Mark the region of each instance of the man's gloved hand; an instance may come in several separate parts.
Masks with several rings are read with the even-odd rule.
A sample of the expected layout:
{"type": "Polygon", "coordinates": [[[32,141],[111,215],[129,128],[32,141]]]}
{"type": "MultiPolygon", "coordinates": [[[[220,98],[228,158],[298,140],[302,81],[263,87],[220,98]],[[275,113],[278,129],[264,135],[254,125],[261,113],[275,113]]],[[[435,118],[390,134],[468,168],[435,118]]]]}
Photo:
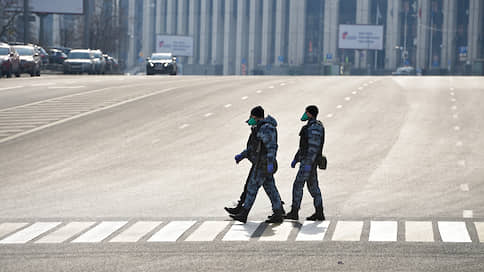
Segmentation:
{"type": "Polygon", "coordinates": [[[241,154],[237,154],[235,157],[235,160],[237,164],[243,159],[243,156],[241,154]]]}
{"type": "Polygon", "coordinates": [[[295,161],[294,159],[291,163],[291,168],[295,168],[295,167],[297,163],[296,159],[295,161]]]}
{"type": "Polygon", "coordinates": [[[274,164],[271,163],[267,165],[267,169],[268,173],[272,174],[274,171],[274,164]]]}
{"type": "Polygon", "coordinates": [[[303,170],[305,172],[310,172],[312,167],[310,166],[312,165],[304,165],[303,170]]]}

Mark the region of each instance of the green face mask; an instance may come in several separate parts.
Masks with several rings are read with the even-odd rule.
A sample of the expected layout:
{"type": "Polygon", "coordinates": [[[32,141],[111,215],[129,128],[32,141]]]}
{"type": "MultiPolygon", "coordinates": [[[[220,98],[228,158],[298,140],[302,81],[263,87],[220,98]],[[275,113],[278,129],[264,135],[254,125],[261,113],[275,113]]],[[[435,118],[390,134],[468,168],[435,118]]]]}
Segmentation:
{"type": "Polygon", "coordinates": [[[305,112],[301,118],[301,121],[307,121],[309,118],[306,112],[305,112]]]}
{"type": "Polygon", "coordinates": [[[254,118],[251,117],[248,122],[248,125],[253,126],[254,126],[258,123],[257,122],[254,118]]]}

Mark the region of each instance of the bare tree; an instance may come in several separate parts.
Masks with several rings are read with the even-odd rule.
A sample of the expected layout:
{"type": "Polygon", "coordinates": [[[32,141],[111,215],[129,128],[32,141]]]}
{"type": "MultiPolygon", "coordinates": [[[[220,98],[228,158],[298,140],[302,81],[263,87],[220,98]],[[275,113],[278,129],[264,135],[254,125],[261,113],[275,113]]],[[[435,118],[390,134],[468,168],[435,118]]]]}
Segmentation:
{"type": "Polygon", "coordinates": [[[16,19],[21,12],[21,11],[18,5],[18,0],[0,0],[0,40],[7,40],[16,34],[16,29],[15,25],[16,19]]]}
{"type": "Polygon", "coordinates": [[[96,2],[96,10],[101,12],[95,12],[90,25],[91,32],[89,44],[90,48],[100,49],[104,52],[107,52],[113,54],[117,54],[119,45],[123,36],[123,30],[119,18],[119,9],[116,0],[103,0],[105,1],[96,2]]]}

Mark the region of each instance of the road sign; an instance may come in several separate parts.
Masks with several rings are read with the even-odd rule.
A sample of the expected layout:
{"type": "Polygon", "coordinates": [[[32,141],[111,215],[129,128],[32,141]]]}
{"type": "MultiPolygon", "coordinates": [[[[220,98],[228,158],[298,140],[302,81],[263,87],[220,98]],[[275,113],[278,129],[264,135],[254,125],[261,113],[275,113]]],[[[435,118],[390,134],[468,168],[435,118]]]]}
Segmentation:
{"type": "Polygon", "coordinates": [[[331,53],[327,53],[326,55],[326,59],[329,60],[333,59],[333,54],[331,53]]]}

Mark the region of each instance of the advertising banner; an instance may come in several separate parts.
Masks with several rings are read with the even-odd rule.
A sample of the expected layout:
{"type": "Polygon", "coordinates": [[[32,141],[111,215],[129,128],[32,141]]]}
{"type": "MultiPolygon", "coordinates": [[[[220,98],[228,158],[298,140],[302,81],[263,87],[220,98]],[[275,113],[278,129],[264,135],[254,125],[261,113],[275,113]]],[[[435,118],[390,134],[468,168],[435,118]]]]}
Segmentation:
{"type": "MultiPolygon", "coordinates": [[[[29,0],[29,4],[30,12],[37,13],[48,13],[63,14],[83,14],[83,0],[29,0]]],[[[23,6],[24,0],[14,0],[11,5],[10,10],[14,10],[23,11],[23,6]]]]}
{"type": "Polygon", "coordinates": [[[339,49],[356,49],[379,50],[383,49],[383,25],[350,25],[340,24],[339,27],[339,49]]]}
{"type": "Polygon", "coordinates": [[[175,56],[189,56],[189,57],[193,56],[193,38],[189,36],[185,36],[163,35],[157,35],[156,44],[156,53],[171,53],[175,56]]]}

